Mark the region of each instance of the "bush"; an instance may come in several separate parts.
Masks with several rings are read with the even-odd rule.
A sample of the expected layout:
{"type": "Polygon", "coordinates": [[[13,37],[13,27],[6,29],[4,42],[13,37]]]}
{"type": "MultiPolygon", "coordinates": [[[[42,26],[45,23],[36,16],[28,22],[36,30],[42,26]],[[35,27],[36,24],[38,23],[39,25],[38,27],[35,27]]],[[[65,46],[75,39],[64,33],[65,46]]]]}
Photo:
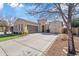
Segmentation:
{"type": "Polygon", "coordinates": [[[29,33],[25,32],[20,33],[23,35],[27,35],[29,33]]]}
{"type": "Polygon", "coordinates": [[[68,38],[67,34],[61,34],[57,37],[64,41],[66,41],[68,38]]]}
{"type": "Polygon", "coordinates": [[[72,27],[79,27],[79,19],[74,19],[72,22],[72,27]]]}
{"type": "Polygon", "coordinates": [[[65,27],[62,31],[62,33],[67,34],[68,32],[66,28],[65,27]]]}

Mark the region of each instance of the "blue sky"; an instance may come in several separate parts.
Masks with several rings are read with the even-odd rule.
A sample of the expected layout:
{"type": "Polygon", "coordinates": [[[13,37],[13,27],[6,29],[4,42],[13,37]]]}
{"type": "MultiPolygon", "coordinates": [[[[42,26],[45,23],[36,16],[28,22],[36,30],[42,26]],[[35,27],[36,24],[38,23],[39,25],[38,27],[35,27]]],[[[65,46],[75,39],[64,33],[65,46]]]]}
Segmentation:
{"type": "Polygon", "coordinates": [[[5,17],[11,15],[11,16],[25,19],[32,21],[36,21],[35,22],[37,21],[37,17],[32,16],[28,14],[27,15],[25,10],[34,8],[35,7],[30,4],[23,4],[19,3],[21,4],[17,3],[10,3],[12,4],[8,3],[4,3],[6,4],[0,4],[0,16],[4,16],[5,17]]]}
{"type": "MultiPolygon", "coordinates": [[[[22,4],[22,3],[5,3],[3,4],[3,3],[0,3],[0,16],[8,17],[7,16],[13,16],[13,17],[22,18],[27,20],[29,20],[34,22],[37,22],[38,18],[37,16],[35,17],[35,16],[31,16],[32,15],[26,14],[26,10],[32,9],[35,8],[35,5],[32,4],[31,3],[26,3],[26,4],[25,3],[22,4]]],[[[42,5],[42,8],[39,7],[40,10],[42,9],[46,10],[46,9],[52,9],[53,10],[54,8],[51,8],[54,7],[52,4],[47,4],[47,5],[46,4],[42,5]],[[46,5],[45,9],[43,6],[45,6],[46,5]],[[52,6],[52,7],[51,6],[52,6]]],[[[56,14],[53,14],[53,15],[49,16],[49,18],[51,18],[51,20],[50,20],[51,21],[51,20],[54,20],[54,17],[58,16],[56,14]],[[52,17],[52,18],[51,17],[52,17]]],[[[64,5],[62,8],[66,9],[66,7],[64,5]]],[[[57,19],[61,20],[61,17],[57,19]]],[[[79,7],[76,8],[79,10],[79,7]]],[[[79,15],[78,15],[79,18],[79,15]]]]}

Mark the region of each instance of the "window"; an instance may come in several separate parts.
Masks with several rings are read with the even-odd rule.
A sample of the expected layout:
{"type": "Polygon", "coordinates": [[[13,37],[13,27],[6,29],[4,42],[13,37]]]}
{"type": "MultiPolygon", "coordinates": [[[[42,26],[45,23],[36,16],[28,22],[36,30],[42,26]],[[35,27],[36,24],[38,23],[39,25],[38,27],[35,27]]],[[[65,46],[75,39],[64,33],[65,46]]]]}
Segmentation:
{"type": "Polygon", "coordinates": [[[19,26],[18,31],[20,31],[20,24],[18,24],[18,28],[19,26]]]}
{"type": "Polygon", "coordinates": [[[21,31],[23,31],[23,24],[21,24],[21,31]]]}

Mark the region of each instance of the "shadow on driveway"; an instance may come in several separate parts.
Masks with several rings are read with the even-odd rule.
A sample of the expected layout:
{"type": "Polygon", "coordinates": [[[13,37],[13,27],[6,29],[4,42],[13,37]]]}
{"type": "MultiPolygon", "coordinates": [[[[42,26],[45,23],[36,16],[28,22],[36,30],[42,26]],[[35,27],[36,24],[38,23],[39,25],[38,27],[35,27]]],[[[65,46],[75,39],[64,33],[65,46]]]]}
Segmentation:
{"type": "Polygon", "coordinates": [[[58,33],[42,33],[40,34],[47,35],[58,35],[58,33]]]}

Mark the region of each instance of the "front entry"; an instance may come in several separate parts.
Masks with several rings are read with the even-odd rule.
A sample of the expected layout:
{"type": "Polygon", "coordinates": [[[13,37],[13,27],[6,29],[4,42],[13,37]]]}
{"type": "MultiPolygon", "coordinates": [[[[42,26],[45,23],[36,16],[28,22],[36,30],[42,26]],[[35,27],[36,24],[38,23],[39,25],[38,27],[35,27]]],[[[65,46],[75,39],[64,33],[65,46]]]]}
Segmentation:
{"type": "Polygon", "coordinates": [[[44,32],[44,25],[42,25],[42,32],[44,32]]]}

